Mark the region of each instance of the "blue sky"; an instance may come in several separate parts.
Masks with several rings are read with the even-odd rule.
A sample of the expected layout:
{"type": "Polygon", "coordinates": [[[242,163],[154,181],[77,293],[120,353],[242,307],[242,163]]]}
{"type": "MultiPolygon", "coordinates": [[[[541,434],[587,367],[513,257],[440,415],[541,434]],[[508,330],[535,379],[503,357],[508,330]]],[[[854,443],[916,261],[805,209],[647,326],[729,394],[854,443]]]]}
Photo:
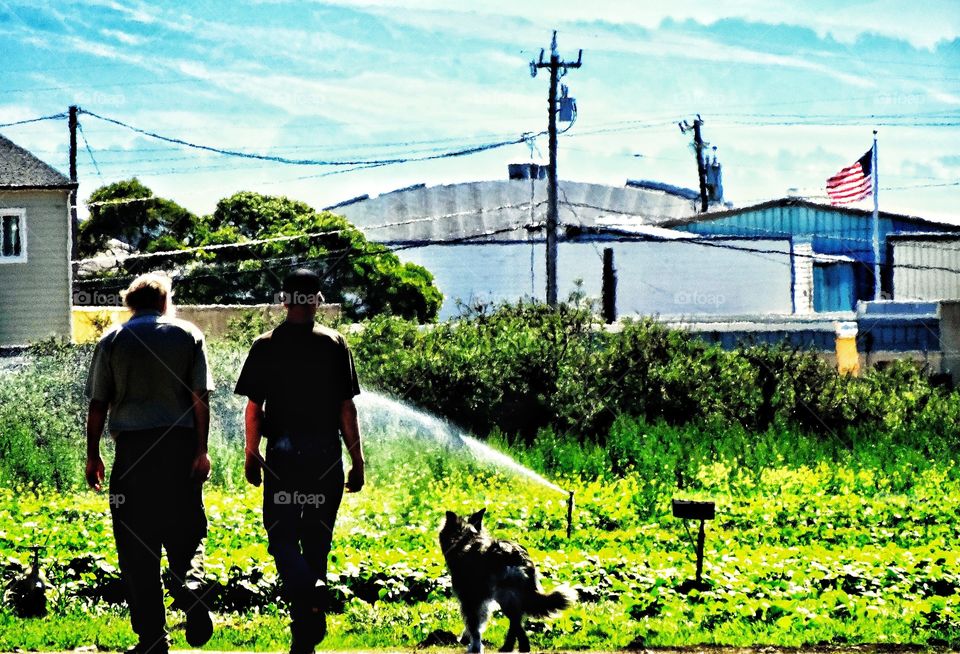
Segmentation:
{"type": "MultiPolygon", "coordinates": [[[[960,5],[952,1],[902,2],[513,2],[452,3],[448,1],[141,3],[135,0],[0,2],[3,63],[0,67],[0,124],[63,111],[71,104],[166,135],[220,147],[299,158],[358,159],[422,155],[490,142],[545,129],[547,76],[530,79],[528,63],[559,29],[560,54],[572,59],[583,48],[583,67],[564,78],[579,106],[578,122],[560,141],[560,178],[622,185],[627,178],[653,179],[692,188],[698,183],[688,137],[680,134],[676,121],[702,114],[705,138],[719,149],[727,199],[741,205],[785,195],[791,189],[812,197],[822,195],[824,179],[868,150],[874,125],[879,128],[881,209],[960,219],[960,5]]],[[[416,183],[434,184],[505,177],[507,163],[530,159],[528,146],[517,145],[462,158],[397,165],[320,177],[331,169],[239,160],[162,143],[83,115],[82,128],[100,170],[99,175],[80,141],[81,198],[100,184],[136,175],[156,191],[198,212],[210,212],[218,199],[241,189],[288,195],[321,207],[364,193],[374,194],[416,183]]],[[[2,129],[3,134],[66,171],[67,128],[65,120],[2,129]]],[[[533,157],[546,157],[546,138],[540,138],[533,157]]]]}

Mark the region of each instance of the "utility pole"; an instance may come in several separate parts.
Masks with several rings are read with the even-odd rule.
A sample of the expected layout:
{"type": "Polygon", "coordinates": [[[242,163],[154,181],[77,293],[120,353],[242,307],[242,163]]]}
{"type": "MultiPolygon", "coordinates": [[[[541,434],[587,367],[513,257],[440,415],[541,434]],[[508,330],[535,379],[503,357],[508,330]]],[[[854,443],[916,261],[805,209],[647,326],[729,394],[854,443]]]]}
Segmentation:
{"type": "Polygon", "coordinates": [[[557,302],[557,239],[558,205],[557,142],[557,91],[559,78],[567,73],[569,68],[581,68],[582,56],[582,48],[579,52],[577,62],[566,62],[561,60],[557,47],[557,33],[554,29],[551,45],[551,53],[549,61],[544,61],[544,50],[541,49],[539,61],[531,61],[530,66],[531,76],[535,77],[539,68],[547,68],[550,72],[550,79],[548,101],[549,164],[548,175],[548,206],[546,226],[546,300],[549,305],[554,306],[557,302]]]}
{"type": "Polygon", "coordinates": [[[614,251],[612,247],[606,247],[603,251],[602,294],[602,310],[604,321],[608,324],[615,323],[617,318],[616,301],[616,293],[617,283],[616,272],[614,266],[614,251]]]}
{"type": "Polygon", "coordinates": [[[698,169],[699,184],[701,201],[701,212],[706,212],[708,207],[708,198],[706,184],[706,174],[703,153],[703,149],[705,144],[702,138],[701,129],[703,122],[699,114],[697,116],[692,125],[685,120],[678,124],[682,133],[686,133],[691,130],[694,132],[694,145],[698,169]]]}
{"type": "MultiPolygon", "coordinates": [[[[73,184],[77,184],[77,142],[78,108],[75,104],[69,107],[69,115],[68,122],[70,135],[69,148],[69,174],[70,180],[73,184]]],[[[71,191],[69,197],[71,228],[71,259],[77,259],[78,220],[76,207],[77,203],[77,191],[75,187],[71,191]]]]}

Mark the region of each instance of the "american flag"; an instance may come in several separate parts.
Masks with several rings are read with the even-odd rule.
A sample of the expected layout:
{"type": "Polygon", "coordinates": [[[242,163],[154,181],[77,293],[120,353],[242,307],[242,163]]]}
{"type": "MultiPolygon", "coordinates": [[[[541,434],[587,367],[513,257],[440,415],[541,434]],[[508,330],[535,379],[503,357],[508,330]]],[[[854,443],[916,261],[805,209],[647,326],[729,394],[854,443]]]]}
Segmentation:
{"type": "Polygon", "coordinates": [[[826,181],[826,190],[832,204],[838,205],[856,202],[869,196],[872,191],[872,167],[873,149],[867,152],[853,164],[842,169],[826,181]]]}

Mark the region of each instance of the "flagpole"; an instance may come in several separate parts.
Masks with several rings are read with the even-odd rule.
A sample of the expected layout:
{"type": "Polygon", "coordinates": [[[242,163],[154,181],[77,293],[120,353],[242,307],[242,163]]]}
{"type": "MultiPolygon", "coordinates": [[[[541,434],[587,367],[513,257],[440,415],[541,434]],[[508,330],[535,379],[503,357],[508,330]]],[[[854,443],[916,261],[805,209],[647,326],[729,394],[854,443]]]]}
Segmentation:
{"type": "Polygon", "coordinates": [[[879,230],[878,191],[878,160],[877,137],[877,130],[873,130],[872,167],[872,185],[874,206],[872,220],[872,240],[874,259],[874,264],[873,269],[875,286],[874,291],[874,300],[877,301],[881,299],[881,284],[879,230]]]}

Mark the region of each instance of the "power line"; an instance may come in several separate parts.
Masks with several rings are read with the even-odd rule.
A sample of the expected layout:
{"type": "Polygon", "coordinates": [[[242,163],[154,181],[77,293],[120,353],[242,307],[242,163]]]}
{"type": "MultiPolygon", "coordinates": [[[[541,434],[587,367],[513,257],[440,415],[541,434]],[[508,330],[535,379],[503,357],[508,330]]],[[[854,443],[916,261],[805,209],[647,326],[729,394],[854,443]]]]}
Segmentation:
{"type": "Polygon", "coordinates": [[[296,159],[282,156],[251,153],[194,143],[178,138],[165,136],[129,124],[119,120],[103,116],[87,110],[80,110],[83,113],[152,138],[190,148],[216,153],[221,155],[295,165],[327,166],[386,165],[464,156],[511,145],[524,143],[547,132],[541,132],[534,134],[527,133],[515,138],[427,156],[383,159],[336,160],[296,159]]]}
{"type": "Polygon", "coordinates": [[[98,176],[102,179],[103,177],[100,169],[94,156],[90,145],[85,135],[82,125],[78,121],[77,127],[85,146],[86,150],[98,176]]]}
{"type": "Polygon", "coordinates": [[[56,119],[63,119],[67,117],[67,113],[62,111],[61,113],[55,114],[29,119],[22,120],[3,124],[0,124],[0,128],[3,128],[21,125],[56,119]]]}
{"type": "MultiPolygon", "coordinates": [[[[196,279],[260,273],[277,268],[296,267],[325,260],[331,256],[340,255],[352,252],[352,247],[324,252],[320,257],[300,258],[295,255],[265,259],[257,258],[242,259],[228,262],[213,262],[199,264],[204,267],[215,267],[238,266],[251,262],[267,262],[293,259],[290,263],[277,266],[269,266],[245,270],[224,271],[219,269],[203,274],[175,274],[174,279],[187,278],[192,280],[196,279]]],[[[382,256],[400,251],[422,247],[435,243],[423,241],[415,241],[392,246],[371,242],[375,246],[383,249],[373,252],[359,252],[353,255],[354,259],[382,256]]],[[[446,240],[445,245],[452,245],[469,242],[478,239],[515,231],[524,227],[524,223],[520,222],[504,227],[446,240]]],[[[122,277],[94,277],[74,280],[74,284],[94,284],[98,282],[112,282],[98,287],[102,289],[122,288],[135,278],[135,274],[122,277]]]]}
{"type": "MultiPolygon", "coordinates": [[[[70,263],[79,265],[101,261],[121,263],[130,260],[175,256],[200,252],[249,247],[265,244],[330,236],[352,231],[369,231],[426,222],[436,222],[443,219],[475,215],[513,209],[525,209],[532,205],[528,202],[503,205],[487,209],[456,212],[435,216],[421,217],[378,224],[364,227],[354,226],[338,229],[272,237],[235,242],[197,246],[174,250],[119,255],[105,254],[73,261],[70,263]]],[[[146,198],[133,198],[115,201],[108,200],[90,204],[105,205],[158,200],[155,196],[146,198]]],[[[545,204],[541,202],[535,206],[545,204]]]]}

